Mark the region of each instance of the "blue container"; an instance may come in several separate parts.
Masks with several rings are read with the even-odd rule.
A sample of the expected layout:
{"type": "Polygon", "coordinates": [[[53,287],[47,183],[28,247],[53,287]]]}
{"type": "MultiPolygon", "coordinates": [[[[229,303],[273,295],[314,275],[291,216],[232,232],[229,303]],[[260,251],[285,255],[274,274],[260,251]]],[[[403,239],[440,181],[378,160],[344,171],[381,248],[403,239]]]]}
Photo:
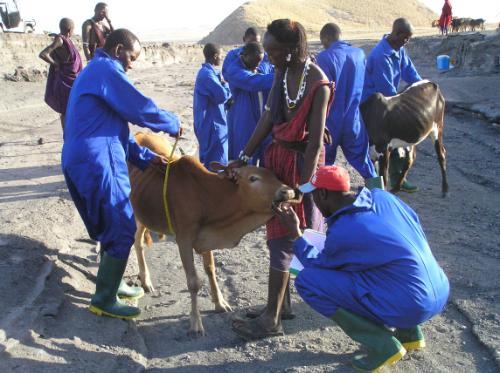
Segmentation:
{"type": "Polygon", "coordinates": [[[438,55],[436,61],[438,70],[443,71],[449,70],[450,66],[450,57],[447,55],[438,55]]]}

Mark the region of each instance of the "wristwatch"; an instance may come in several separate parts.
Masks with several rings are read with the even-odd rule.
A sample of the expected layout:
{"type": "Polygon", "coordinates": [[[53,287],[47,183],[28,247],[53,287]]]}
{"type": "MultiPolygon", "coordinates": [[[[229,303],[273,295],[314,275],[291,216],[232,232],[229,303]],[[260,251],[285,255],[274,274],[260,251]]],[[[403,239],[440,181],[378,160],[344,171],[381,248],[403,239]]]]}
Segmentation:
{"type": "Polygon", "coordinates": [[[243,163],[248,163],[251,159],[251,157],[244,154],[244,153],[243,149],[239,154],[238,158],[239,160],[245,162],[243,163]]]}

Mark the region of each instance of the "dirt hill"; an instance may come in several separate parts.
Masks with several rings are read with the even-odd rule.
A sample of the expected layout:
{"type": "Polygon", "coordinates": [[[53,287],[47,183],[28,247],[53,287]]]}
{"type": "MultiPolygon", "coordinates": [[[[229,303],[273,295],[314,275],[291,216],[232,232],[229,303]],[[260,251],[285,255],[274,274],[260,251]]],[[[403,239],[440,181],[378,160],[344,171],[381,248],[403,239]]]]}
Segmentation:
{"type": "Polygon", "coordinates": [[[387,30],[395,19],[399,17],[407,17],[415,27],[429,27],[433,19],[438,16],[422,4],[415,0],[292,0],[255,0],[246,3],[239,7],[219,24],[209,35],[202,39],[200,43],[215,42],[221,44],[231,44],[240,43],[245,29],[253,25],[262,32],[268,23],[275,19],[282,18],[289,18],[301,22],[312,37],[316,39],[322,26],[328,22],[337,22],[343,30],[387,30]]]}

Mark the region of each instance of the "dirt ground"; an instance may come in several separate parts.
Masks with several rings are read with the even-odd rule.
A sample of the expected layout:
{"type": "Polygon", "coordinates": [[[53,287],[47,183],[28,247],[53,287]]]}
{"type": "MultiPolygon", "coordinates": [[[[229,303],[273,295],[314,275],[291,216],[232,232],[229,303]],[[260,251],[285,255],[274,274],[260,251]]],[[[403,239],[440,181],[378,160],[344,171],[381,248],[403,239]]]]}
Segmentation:
{"type": "MultiPolygon", "coordinates": [[[[44,83],[12,82],[1,81],[0,87],[0,295],[0,372],[133,372],[137,371],[214,372],[350,372],[349,359],[358,347],[333,322],[318,315],[304,304],[292,288],[296,320],[284,321],[285,336],[248,343],[238,338],[230,329],[231,318],[243,313],[248,306],[264,305],[266,297],[268,255],[263,228],[247,235],[236,249],[216,252],[218,280],[226,299],[233,307],[234,313],[214,314],[206,279],[200,294],[200,305],[207,336],[196,339],[187,337],[189,302],[185,277],[175,242],[157,242],[147,255],[157,292],[140,300],[141,316],[136,322],[97,317],[86,311],[97,269],[95,244],[88,237],[66,189],[60,168],[61,134],[59,119],[43,102],[44,83]]],[[[498,110],[500,78],[498,74],[475,76],[436,73],[433,57],[417,50],[413,56],[422,75],[439,82],[448,101],[444,138],[448,153],[449,196],[445,200],[440,197],[440,172],[430,139],[419,145],[417,159],[409,177],[421,187],[420,193],[399,196],[417,211],[436,257],[450,278],[452,289],[450,300],[445,312],[423,325],[428,346],[425,350],[408,354],[403,361],[385,371],[405,372],[497,372],[500,368],[499,242],[500,196],[499,165],[500,147],[498,126],[469,109],[483,105],[498,110]]],[[[164,107],[180,114],[187,131],[181,146],[188,154],[197,151],[192,129],[192,94],[194,78],[200,63],[191,62],[186,65],[173,64],[162,68],[133,71],[131,75],[138,87],[164,107]]],[[[129,279],[135,281],[136,263],[132,254],[128,270],[129,279]]],[[[361,178],[350,168],[355,186],[362,184],[361,178]]],[[[367,40],[355,42],[366,47],[375,43],[367,40]]],[[[197,259],[200,276],[204,279],[201,261],[197,259]]],[[[338,163],[346,165],[341,155],[338,163]]]]}

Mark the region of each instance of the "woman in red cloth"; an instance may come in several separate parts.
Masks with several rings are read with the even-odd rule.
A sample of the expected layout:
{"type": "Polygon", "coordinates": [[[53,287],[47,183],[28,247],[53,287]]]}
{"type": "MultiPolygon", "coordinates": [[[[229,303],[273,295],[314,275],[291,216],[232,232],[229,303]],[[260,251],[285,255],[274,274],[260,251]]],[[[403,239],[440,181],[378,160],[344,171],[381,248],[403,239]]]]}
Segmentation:
{"type": "Polygon", "coordinates": [[[439,21],[439,26],[441,30],[442,35],[447,35],[450,24],[451,26],[452,20],[452,7],[449,0],[445,0],[445,1],[439,21]]]}
{"type": "MultiPolygon", "coordinates": [[[[251,138],[239,158],[240,162],[247,162],[260,145],[271,132],[274,140],[265,151],[265,166],[273,171],[280,180],[293,188],[309,182],[318,166],[324,164],[324,150],[325,120],[334,95],[333,85],[318,66],[308,59],[308,50],[305,30],[301,24],[287,19],[278,19],[268,25],[263,44],[271,62],[275,67],[275,80],[264,112],[251,138]]],[[[289,265],[293,255],[293,242],[285,226],[275,217],[267,223],[267,241],[270,253],[269,281],[267,306],[262,311],[246,313],[249,319],[234,319],[232,328],[237,334],[246,339],[256,339],[284,334],[280,319],[293,317],[287,300],[282,309],[289,282],[289,265]]],[[[293,206],[301,222],[301,228],[324,229],[324,220],[309,195],[303,196],[298,191],[296,196],[303,202],[293,206]]]]}

